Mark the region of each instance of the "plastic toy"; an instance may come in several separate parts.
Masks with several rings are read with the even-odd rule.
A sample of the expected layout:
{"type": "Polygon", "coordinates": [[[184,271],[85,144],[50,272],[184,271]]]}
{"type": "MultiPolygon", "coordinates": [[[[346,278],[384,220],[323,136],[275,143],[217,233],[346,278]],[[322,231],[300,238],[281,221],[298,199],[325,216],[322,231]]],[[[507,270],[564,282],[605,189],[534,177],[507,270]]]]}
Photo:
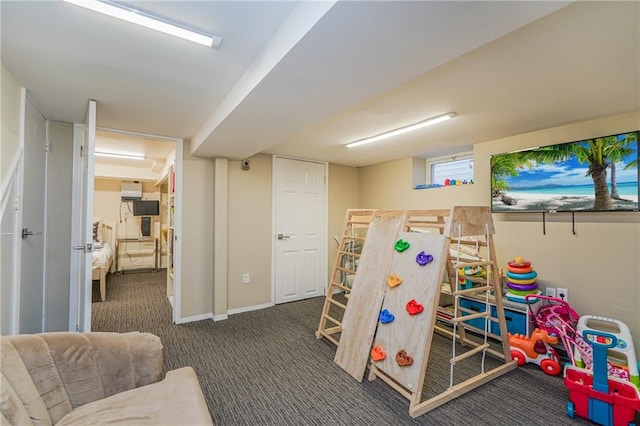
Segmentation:
{"type": "MultiPolygon", "coordinates": [[[[608,360],[610,364],[609,371],[609,375],[618,378],[629,381],[635,385],[640,391],[640,378],[633,340],[631,333],[627,325],[619,320],[591,315],[585,315],[579,318],[576,329],[577,334],[581,334],[585,331],[599,331],[606,332],[616,337],[617,343],[614,349],[615,356],[609,353],[608,360]]],[[[574,353],[575,366],[580,367],[584,367],[589,368],[582,359],[582,352],[577,349],[574,353]]],[[[588,347],[585,351],[589,352],[588,347]]]]}
{"type": "Polygon", "coordinates": [[[433,261],[433,256],[429,254],[427,254],[423,251],[421,251],[416,257],[416,261],[420,266],[424,266],[429,263],[433,261]]]}
{"type": "Polygon", "coordinates": [[[391,274],[387,279],[387,283],[390,288],[393,288],[398,286],[399,285],[403,282],[403,280],[395,274],[391,274]]]}
{"type": "Polygon", "coordinates": [[[421,313],[424,309],[423,305],[418,303],[415,299],[413,299],[408,302],[406,306],[407,312],[411,315],[415,315],[421,313]]]}
{"type": "MultiPolygon", "coordinates": [[[[545,330],[549,333],[558,336],[560,331],[556,327],[554,321],[555,316],[558,316],[572,328],[576,329],[579,316],[570,306],[567,302],[562,299],[539,295],[534,298],[548,301],[550,303],[541,307],[536,315],[530,312],[531,318],[536,323],[538,328],[545,330]],[[554,318],[549,318],[552,314],[554,318]]],[[[530,300],[535,296],[526,296],[527,301],[531,304],[530,300]]]]}
{"type": "Polygon", "coordinates": [[[404,349],[401,349],[396,355],[396,360],[399,366],[402,367],[409,366],[413,364],[413,357],[409,356],[404,349]]]}
{"type": "MultiPolygon", "coordinates": [[[[632,346],[633,342],[627,327],[623,323],[616,320],[600,317],[586,316],[581,326],[582,333],[575,331],[578,326],[577,314],[569,307],[567,303],[559,299],[543,297],[561,303],[547,305],[537,313],[535,319],[540,328],[544,327],[559,338],[564,346],[571,365],[588,370],[593,369],[593,354],[592,343],[583,337],[584,332],[601,332],[584,328],[590,319],[596,319],[602,323],[616,324],[620,331],[619,335],[624,338],[620,346],[625,347],[632,346]]],[[[609,378],[632,382],[635,386],[638,379],[638,367],[636,362],[634,348],[629,352],[625,352],[628,359],[626,366],[621,366],[605,358],[609,378]]],[[[617,343],[618,339],[613,333],[605,333],[615,337],[617,343]]],[[[616,348],[616,352],[620,354],[620,348],[616,348]]]]}
{"type": "Polygon", "coordinates": [[[590,420],[598,424],[607,426],[614,425],[628,425],[633,421],[636,411],[640,410],[640,392],[632,383],[622,380],[608,377],[608,349],[617,347],[619,342],[615,335],[594,330],[584,330],[581,336],[586,341],[590,342],[593,355],[593,371],[573,366],[566,366],[564,383],[568,390],[570,400],[567,404],[567,415],[573,419],[576,415],[590,420]]]}
{"type": "Polygon", "coordinates": [[[379,321],[383,324],[391,323],[395,318],[396,317],[392,314],[386,309],[385,309],[380,312],[379,317],[379,321]]]}
{"type": "Polygon", "coordinates": [[[562,370],[557,352],[549,345],[558,343],[558,338],[547,333],[547,331],[536,328],[530,337],[520,334],[513,334],[509,333],[509,342],[511,350],[511,356],[519,366],[529,363],[537,364],[546,374],[554,376],[560,374],[562,370]]]}
{"type": "Polygon", "coordinates": [[[386,357],[386,352],[379,346],[374,346],[371,351],[371,357],[374,362],[380,361],[385,359],[386,357]]]}
{"type": "Polygon", "coordinates": [[[401,239],[400,239],[395,243],[394,247],[396,251],[400,253],[406,250],[410,247],[410,243],[401,239]]]}
{"type": "Polygon", "coordinates": [[[506,295],[507,299],[519,302],[526,302],[526,299],[522,301],[522,298],[530,294],[536,295],[540,294],[536,280],[538,274],[531,266],[531,262],[525,260],[519,256],[512,261],[508,262],[506,276],[508,291],[506,295]]]}

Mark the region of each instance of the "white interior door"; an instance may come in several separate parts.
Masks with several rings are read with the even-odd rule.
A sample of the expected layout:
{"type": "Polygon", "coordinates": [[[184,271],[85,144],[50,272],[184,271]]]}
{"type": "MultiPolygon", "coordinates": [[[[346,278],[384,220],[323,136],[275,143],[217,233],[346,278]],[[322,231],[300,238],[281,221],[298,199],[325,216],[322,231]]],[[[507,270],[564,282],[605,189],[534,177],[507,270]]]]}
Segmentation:
{"type": "Polygon", "coordinates": [[[93,218],[94,162],[94,151],[96,127],[96,102],[91,100],[88,105],[84,124],[74,124],[73,194],[72,199],[72,237],[70,301],[70,330],[85,332],[91,331],[91,293],[92,287],[91,272],[93,241],[92,222],[93,218]]]}
{"type": "Polygon", "coordinates": [[[22,221],[20,292],[20,333],[35,333],[44,331],[45,265],[45,249],[46,185],[46,121],[27,97],[25,121],[24,169],[23,182],[22,221]]]}
{"type": "Polygon", "coordinates": [[[274,162],[274,273],[275,303],[283,303],[323,295],[327,279],[327,219],[326,164],[314,162],[275,157],[274,162]]]}

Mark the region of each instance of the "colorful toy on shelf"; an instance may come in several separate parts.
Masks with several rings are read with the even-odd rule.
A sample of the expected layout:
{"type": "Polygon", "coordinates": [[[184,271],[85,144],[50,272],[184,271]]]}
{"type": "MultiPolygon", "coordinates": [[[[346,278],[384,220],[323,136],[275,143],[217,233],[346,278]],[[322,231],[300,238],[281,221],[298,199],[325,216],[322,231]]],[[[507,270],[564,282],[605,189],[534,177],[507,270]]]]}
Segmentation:
{"type": "MultiPolygon", "coordinates": [[[[506,277],[508,290],[506,296],[508,300],[524,303],[528,302],[527,295],[538,295],[542,293],[538,288],[538,283],[536,282],[537,274],[531,266],[531,262],[525,260],[519,256],[512,261],[508,262],[506,277]]],[[[532,299],[530,302],[535,303],[537,300],[532,299]]]]}
{"type": "Polygon", "coordinates": [[[372,349],[370,354],[373,361],[375,362],[383,360],[386,358],[386,352],[379,346],[374,346],[372,349]]]}
{"type": "Polygon", "coordinates": [[[550,345],[558,343],[558,338],[548,333],[547,331],[536,328],[530,337],[520,334],[513,334],[509,333],[509,342],[511,350],[511,356],[519,366],[529,363],[537,364],[546,374],[554,376],[560,374],[562,371],[559,358],[556,352],[550,345]]]}
{"type": "Polygon", "coordinates": [[[592,348],[593,358],[592,370],[571,366],[566,366],[564,383],[568,390],[570,400],[567,404],[567,415],[573,419],[576,415],[590,420],[597,424],[606,426],[629,425],[634,419],[636,411],[640,411],[640,391],[631,382],[609,377],[608,368],[608,351],[619,346],[618,338],[613,334],[587,329],[580,334],[581,338],[588,342],[592,348]]]}
{"type": "Polygon", "coordinates": [[[383,324],[392,323],[395,318],[395,316],[386,309],[385,309],[380,312],[379,317],[379,321],[383,324]]]}
{"type": "Polygon", "coordinates": [[[472,266],[470,267],[459,268],[458,273],[458,277],[459,287],[462,289],[468,289],[473,287],[474,282],[479,282],[483,282],[486,277],[486,271],[482,267],[478,266],[472,266]],[[484,280],[479,281],[478,278],[482,278],[484,280]]]}

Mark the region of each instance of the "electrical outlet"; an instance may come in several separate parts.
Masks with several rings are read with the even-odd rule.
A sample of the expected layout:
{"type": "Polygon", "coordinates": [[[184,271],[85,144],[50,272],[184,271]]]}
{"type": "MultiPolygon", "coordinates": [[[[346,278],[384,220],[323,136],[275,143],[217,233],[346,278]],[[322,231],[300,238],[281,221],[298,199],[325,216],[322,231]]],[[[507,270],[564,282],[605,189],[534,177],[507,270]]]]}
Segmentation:
{"type": "Polygon", "coordinates": [[[557,296],[556,288],[549,287],[545,289],[545,295],[548,297],[556,298],[557,296]]]}
{"type": "Polygon", "coordinates": [[[568,303],[568,289],[564,288],[557,288],[557,297],[568,303]]]}
{"type": "Polygon", "coordinates": [[[243,284],[249,284],[250,282],[250,274],[248,273],[244,273],[242,279],[243,277],[243,284]]]}

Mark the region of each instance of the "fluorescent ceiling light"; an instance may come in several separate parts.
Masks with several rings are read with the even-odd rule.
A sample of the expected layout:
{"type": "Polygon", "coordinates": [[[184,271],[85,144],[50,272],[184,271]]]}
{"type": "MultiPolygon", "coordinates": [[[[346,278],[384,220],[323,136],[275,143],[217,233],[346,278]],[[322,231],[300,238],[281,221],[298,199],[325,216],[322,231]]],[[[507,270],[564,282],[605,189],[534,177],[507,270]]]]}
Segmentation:
{"type": "Polygon", "coordinates": [[[457,116],[456,112],[451,112],[446,114],[430,118],[410,125],[386,132],[350,143],[346,145],[349,149],[355,147],[375,142],[419,129],[448,120],[457,116]]]}
{"type": "Polygon", "coordinates": [[[209,47],[219,48],[222,39],[219,37],[203,33],[179,24],[170,22],[167,20],[130,7],[123,4],[104,0],[100,1],[96,0],[63,0],[63,1],[97,12],[129,22],[203,45],[209,47]]]}
{"type": "Polygon", "coordinates": [[[145,160],[146,156],[139,154],[120,153],[116,153],[102,152],[97,151],[93,154],[98,157],[105,157],[123,159],[141,160],[145,160]]]}

